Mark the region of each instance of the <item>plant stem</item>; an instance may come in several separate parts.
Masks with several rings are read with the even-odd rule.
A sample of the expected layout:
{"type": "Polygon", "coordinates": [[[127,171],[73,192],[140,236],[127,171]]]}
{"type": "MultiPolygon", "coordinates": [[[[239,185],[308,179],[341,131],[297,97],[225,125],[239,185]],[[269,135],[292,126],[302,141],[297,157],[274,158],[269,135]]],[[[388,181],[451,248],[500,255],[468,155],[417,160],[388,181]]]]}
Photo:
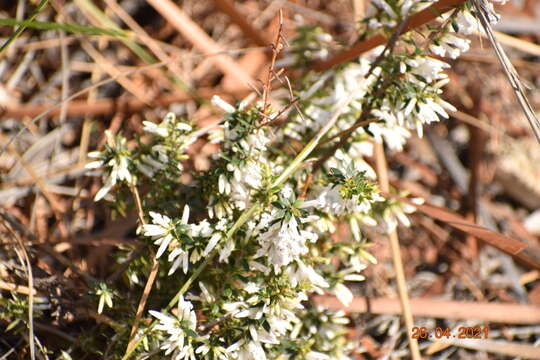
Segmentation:
{"type": "Polygon", "coordinates": [[[37,16],[41,10],[45,7],[48,2],[48,0],[41,0],[37,7],[30,17],[20,26],[0,48],[0,54],[22,33],[26,28],[37,16]]]}

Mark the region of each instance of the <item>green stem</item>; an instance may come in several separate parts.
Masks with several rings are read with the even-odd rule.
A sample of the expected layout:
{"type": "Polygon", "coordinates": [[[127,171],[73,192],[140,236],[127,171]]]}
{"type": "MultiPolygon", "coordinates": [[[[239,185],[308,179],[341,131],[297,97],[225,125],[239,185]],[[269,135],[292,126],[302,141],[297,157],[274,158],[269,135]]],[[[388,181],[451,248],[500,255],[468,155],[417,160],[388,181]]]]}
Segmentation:
{"type": "Polygon", "coordinates": [[[48,0],[41,0],[34,12],[32,14],[15,32],[0,48],[0,55],[21,33],[25,30],[29,23],[31,23],[37,16],[41,10],[45,7],[48,2],[48,0]]]}

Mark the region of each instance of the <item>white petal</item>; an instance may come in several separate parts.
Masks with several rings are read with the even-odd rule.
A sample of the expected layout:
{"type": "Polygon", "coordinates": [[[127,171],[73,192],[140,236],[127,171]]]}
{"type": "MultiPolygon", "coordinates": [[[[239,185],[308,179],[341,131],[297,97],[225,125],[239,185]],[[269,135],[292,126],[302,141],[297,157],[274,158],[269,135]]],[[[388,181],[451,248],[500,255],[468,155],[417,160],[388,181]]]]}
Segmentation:
{"type": "Polygon", "coordinates": [[[167,248],[169,244],[172,239],[172,237],[169,233],[168,235],[161,239],[161,244],[156,255],[156,258],[158,258],[164,253],[167,248]]]}
{"type": "Polygon", "coordinates": [[[233,113],[237,110],[234,107],[216,95],[214,95],[211,100],[211,103],[214,105],[219,107],[228,113],[233,113]]]}
{"type": "Polygon", "coordinates": [[[349,274],[344,277],[344,280],[351,281],[361,281],[365,280],[365,277],[363,275],[357,274],[349,274]]]}
{"type": "Polygon", "coordinates": [[[95,197],[95,201],[98,201],[102,199],[110,190],[113,186],[112,181],[108,180],[106,184],[104,184],[102,188],[98,191],[95,197]]]}
{"type": "Polygon", "coordinates": [[[207,256],[214,248],[218,242],[221,238],[221,234],[217,233],[211,237],[211,238],[208,244],[203,252],[203,256],[207,256]]]}
{"type": "Polygon", "coordinates": [[[101,161],[92,161],[94,162],[87,163],[85,166],[86,169],[93,169],[98,168],[103,166],[103,162],[101,161]]]}
{"type": "Polygon", "coordinates": [[[143,228],[143,232],[144,236],[158,236],[163,235],[167,233],[166,229],[159,225],[150,224],[146,224],[141,228],[143,228]]]}
{"type": "Polygon", "coordinates": [[[189,206],[186,204],[183,210],[182,220],[182,224],[188,224],[189,217],[190,211],[189,206]]]}

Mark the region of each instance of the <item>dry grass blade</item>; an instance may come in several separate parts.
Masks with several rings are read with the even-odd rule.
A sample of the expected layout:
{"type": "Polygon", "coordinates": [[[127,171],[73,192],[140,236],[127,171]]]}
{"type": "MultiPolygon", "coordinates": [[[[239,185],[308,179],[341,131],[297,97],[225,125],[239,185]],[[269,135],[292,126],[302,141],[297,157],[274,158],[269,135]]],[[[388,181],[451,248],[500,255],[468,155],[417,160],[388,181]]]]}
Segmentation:
{"type": "MultiPolygon", "coordinates": [[[[20,259],[23,267],[27,273],[28,283],[28,289],[34,289],[34,281],[31,263],[23,241],[22,240],[5,219],[1,219],[4,226],[15,240],[20,249],[24,259],[20,259]]],[[[28,298],[28,326],[29,336],[30,358],[33,360],[35,360],[35,351],[34,328],[34,320],[33,316],[34,304],[34,291],[29,291],[28,298]]]]}
{"type": "MultiPolygon", "coordinates": [[[[412,338],[414,322],[413,316],[411,310],[407,287],[403,263],[401,256],[398,233],[396,229],[392,229],[388,234],[396,279],[402,314],[407,330],[409,347],[413,360],[421,359],[417,338],[412,338]]],[[[387,160],[384,153],[384,147],[382,143],[375,144],[375,152],[377,172],[380,186],[382,191],[389,192],[389,187],[387,160]]]]}
{"type": "Polygon", "coordinates": [[[229,16],[235,24],[239,26],[243,33],[253,41],[257,45],[266,47],[271,43],[258,31],[246,21],[244,16],[235,8],[234,3],[232,3],[228,0],[215,0],[213,1],[217,8],[218,8],[229,16]]]}
{"type": "Polygon", "coordinates": [[[35,289],[31,289],[27,286],[26,286],[15,284],[5,282],[2,280],[0,280],[0,289],[9,291],[13,291],[24,295],[30,295],[32,292],[32,295],[36,295],[37,293],[35,289]]]}
{"type": "Polygon", "coordinates": [[[529,123],[538,142],[540,143],[540,121],[536,116],[535,112],[526,96],[524,87],[516,70],[508,58],[504,50],[497,40],[490,24],[489,18],[493,16],[485,0],[473,0],[473,3],[476,10],[477,16],[490,42],[494,49],[498,59],[510,84],[515,95],[529,123]]]}
{"type": "MultiPolygon", "coordinates": [[[[540,308],[536,305],[479,302],[463,301],[454,301],[434,299],[420,298],[410,300],[411,311],[414,316],[445,319],[453,319],[474,320],[510,324],[536,324],[540,323],[540,308]]],[[[321,305],[333,310],[342,310],[351,313],[391,314],[392,315],[401,313],[401,307],[399,299],[393,298],[368,298],[356,296],[349,306],[345,307],[340,301],[333,296],[325,295],[317,295],[312,298],[317,305],[321,305]]]]}
{"type": "Polygon", "coordinates": [[[123,77],[121,71],[117,68],[115,64],[111,62],[106,58],[92,45],[88,41],[83,41],[81,45],[85,51],[89,54],[100,67],[112,77],[117,78],[118,83],[122,85],[128,92],[132,94],[141,101],[148,104],[151,100],[149,96],[141,89],[137,85],[127,78],[123,77]]]}
{"type": "MultiPolygon", "coordinates": [[[[111,77],[98,82],[71,95],[63,101],[52,105],[46,105],[30,106],[26,110],[20,111],[25,106],[16,106],[0,113],[5,117],[9,117],[13,115],[16,117],[31,116],[35,117],[28,123],[34,124],[41,119],[59,114],[59,107],[65,102],[70,101],[99,87],[112,82],[117,81],[117,79],[166,65],[167,64],[161,62],[140,67],[135,70],[122,73],[119,73],[117,77],[111,77]]],[[[137,99],[131,99],[128,103],[133,102],[134,104],[131,108],[124,102],[117,100],[107,99],[98,104],[96,103],[89,104],[85,101],[77,102],[72,102],[68,105],[66,110],[68,115],[87,115],[104,114],[116,111],[124,106],[128,106],[126,109],[133,110],[132,108],[141,109],[148,105],[137,99]],[[89,111],[94,108],[94,112],[89,111]]],[[[15,139],[28,129],[28,125],[26,125],[8,140],[8,141],[0,150],[0,156],[4,153],[15,139]]],[[[181,94],[179,95],[170,95],[173,97],[168,97],[168,101],[163,104],[169,104],[178,100],[173,100],[179,97],[189,99],[193,98],[188,94],[181,94]]],[[[153,105],[160,105],[160,100],[156,100],[153,105]]],[[[245,88],[242,93],[246,92],[245,88]]]]}
{"type": "Polygon", "coordinates": [[[159,60],[167,64],[167,67],[176,78],[172,78],[173,82],[183,91],[187,91],[198,97],[194,89],[190,88],[182,79],[182,71],[179,66],[164,50],[162,45],[148,34],[146,32],[117,2],[116,0],[106,0],[105,2],[122,21],[132,29],[141,40],[154,54],[159,60]]]}
{"type": "Polygon", "coordinates": [[[415,207],[419,211],[434,219],[441,221],[454,228],[462,231],[508,254],[518,260],[536,269],[540,269],[540,249],[529,245],[478,225],[446,209],[426,204],[419,205],[406,198],[399,197],[392,194],[384,193],[385,196],[392,197],[404,202],[415,207]]]}
{"type": "MultiPolygon", "coordinates": [[[[148,0],[148,3],[154,7],[164,18],[192,43],[194,47],[206,54],[214,53],[218,53],[222,51],[221,47],[209,36],[192,20],[170,0],[148,0]]],[[[224,74],[229,74],[237,78],[239,87],[247,87],[251,84],[255,84],[255,81],[247,74],[243,70],[231,57],[225,54],[221,54],[212,57],[211,59],[214,63],[216,67],[220,69],[224,74]]]]}
{"type": "MultiPolygon", "coordinates": [[[[492,32],[496,37],[498,41],[504,45],[508,46],[513,48],[536,56],[540,56],[540,45],[536,44],[511,36],[495,31],[492,32]]],[[[535,64],[533,61],[531,64],[535,64]]],[[[486,34],[480,34],[485,35],[486,34]]],[[[516,63],[516,61],[513,62],[516,63]]]]}

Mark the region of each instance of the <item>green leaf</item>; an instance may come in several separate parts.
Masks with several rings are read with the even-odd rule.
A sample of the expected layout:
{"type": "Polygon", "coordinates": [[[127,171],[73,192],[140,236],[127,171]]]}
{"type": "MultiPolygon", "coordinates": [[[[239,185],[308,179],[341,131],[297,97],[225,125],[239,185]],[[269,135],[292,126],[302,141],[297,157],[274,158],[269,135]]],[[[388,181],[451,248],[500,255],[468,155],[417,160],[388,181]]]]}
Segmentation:
{"type": "Polygon", "coordinates": [[[7,326],[6,331],[7,332],[8,332],[12,329],[22,320],[19,319],[17,319],[13,321],[7,326]]]}
{"type": "Polygon", "coordinates": [[[0,48],[0,53],[1,53],[25,30],[28,25],[26,23],[32,23],[39,13],[46,5],[48,2],[48,0],[41,0],[37,7],[29,18],[25,21],[25,24],[21,25],[0,48]]]}
{"type": "Polygon", "coordinates": [[[198,334],[194,331],[188,328],[185,328],[184,331],[187,335],[193,338],[197,338],[198,336],[198,334]]]}
{"type": "Polygon", "coordinates": [[[77,25],[49,22],[37,21],[19,20],[11,18],[0,19],[0,26],[24,26],[28,28],[43,30],[59,30],[75,34],[98,35],[107,35],[115,37],[126,37],[125,33],[113,29],[109,29],[91,26],[77,25]]]}
{"type": "Polygon", "coordinates": [[[275,201],[271,203],[272,205],[273,206],[281,210],[285,209],[285,207],[280,202],[276,201],[275,201]]]}
{"type": "Polygon", "coordinates": [[[459,32],[459,27],[455,18],[453,18],[451,22],[451,25],[452,27],[456,33],[459,32]]]}

